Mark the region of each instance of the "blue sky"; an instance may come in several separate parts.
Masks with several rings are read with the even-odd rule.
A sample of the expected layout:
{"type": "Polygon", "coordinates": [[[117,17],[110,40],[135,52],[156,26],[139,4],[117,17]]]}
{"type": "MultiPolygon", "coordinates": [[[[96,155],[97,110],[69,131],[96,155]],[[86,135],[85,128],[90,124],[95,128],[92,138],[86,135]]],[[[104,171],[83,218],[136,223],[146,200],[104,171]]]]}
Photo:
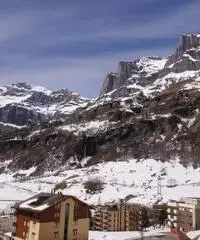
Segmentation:
{"type": "Polygon", "coordinates": [[[167,56],[174,51],[180,35],[186,33],[200,33],[199,21],[200,17],[200,0],[2,0],[0,3],[0,84],[2,85],[19,81],[25,81],[32,84],[41,85],[45,86],[51,89],[66,88],[77,91],[82,95],[88,97],[93,97],[98,95],[104,78],[107,72],[116,71],[119,60],[126,60],[130,61],[142,56],[167,56]]]}

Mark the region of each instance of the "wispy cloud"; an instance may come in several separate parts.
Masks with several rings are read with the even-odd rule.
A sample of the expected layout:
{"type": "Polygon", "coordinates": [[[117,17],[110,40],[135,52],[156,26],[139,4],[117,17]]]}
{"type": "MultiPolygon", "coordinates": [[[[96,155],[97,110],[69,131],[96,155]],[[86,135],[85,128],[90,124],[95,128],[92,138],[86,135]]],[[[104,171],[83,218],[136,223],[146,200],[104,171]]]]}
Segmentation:
{"type": "Polygon", "coordinates": [[[31,0],[26,2],[21,0],[16,0],[13,4],[8,0],[7,3],[0,3],[0,74],[0,84],[13,81],[22,80],[37,84],[44,84],[52,88],[65,87],[75,90],[86,96],[94,96],[98,94],[100,86],[107,71],[114,71],[117,67],[118,60],[133,60],[139,57],[149,55],[169,55],[175,47],[178,35],[188,32],[197,32],[199,29],[198,23],[200,16],[200,2],[195,0],[126,0],[122,2],[121,0],[100,1],[91,1],[87,0],[83,1],[76,0],[72,1],[64,1],[60,0],[47,2],[44,0],[39,1],[31,0]]]}
{"type": "Polygon", "coordinates": [[[98,96],[103,80],[108,72],[113,71],[117,71],[118,65],[118,60],[133,60],[146,55],[149,56],[155,55],[164,56],[168,55],[172,50],[168,48],[164,49],[154,48],[156,49],[140,50],[132,52],[126,51],[121,52],[114,55],[109,55],[85,58],[60,58],[44,60],[45,59],[36,59],[31,61],[22,57],[18,56],[18,59],[14,59],[17,61],[14,68],[8,65],[0,69],[0,78],[3,84],[10,83],[18,81],[27,81],[34,84],[45,85],[52,89],[61,88],[68,88],[80,92],[83,96],[92,97],[98,96]]]}

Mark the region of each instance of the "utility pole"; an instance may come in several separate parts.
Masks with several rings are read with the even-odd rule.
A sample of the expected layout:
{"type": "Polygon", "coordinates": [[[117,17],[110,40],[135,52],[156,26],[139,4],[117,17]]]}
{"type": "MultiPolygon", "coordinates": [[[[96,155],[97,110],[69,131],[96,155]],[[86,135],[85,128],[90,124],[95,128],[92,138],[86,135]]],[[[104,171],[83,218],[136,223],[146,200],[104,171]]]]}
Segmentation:
{"type": "Polygon", "coordinates": [[[162,192],[161,188],[162,188],[161,182],[161,178],[162,177],[158,176],[157,183],[157,201],[163,200],[162,199],[162,192]]]}

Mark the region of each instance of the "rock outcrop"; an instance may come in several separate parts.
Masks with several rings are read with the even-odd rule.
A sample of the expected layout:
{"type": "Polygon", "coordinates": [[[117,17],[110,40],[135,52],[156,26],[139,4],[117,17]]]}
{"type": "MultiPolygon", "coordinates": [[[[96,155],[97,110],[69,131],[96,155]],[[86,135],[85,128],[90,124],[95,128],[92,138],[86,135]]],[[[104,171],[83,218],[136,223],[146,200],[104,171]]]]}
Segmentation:
{"type": "MultiPolygon", "coordinates": [[[[154,88],[158,88],[157,80],[163,78],[171,73],[182,73],[186,71],[196,71],[200,70],[200,35],[190,34],[192,35],[185,35],[181,36],[178,46],[174,54],[173,54],[166,59],[163,59],[155,57],[149,57],[136,60],[132,62],[120,62],[119,65],[117,74],[115,74],[115,80],[113,85],[113,79],[107,77],[104,82],[101,90],[100,95],[105,94],[111,91],[115,90],[119,90],[121,87],[128,86],[131,84],[136,84],[135,89],[140,89],[140,86],[145,87],[150,86],[148,87],[154,86],[154,88]]],[[[173,81],[172,77],[170,75],[171,81],[173,81]]]]}

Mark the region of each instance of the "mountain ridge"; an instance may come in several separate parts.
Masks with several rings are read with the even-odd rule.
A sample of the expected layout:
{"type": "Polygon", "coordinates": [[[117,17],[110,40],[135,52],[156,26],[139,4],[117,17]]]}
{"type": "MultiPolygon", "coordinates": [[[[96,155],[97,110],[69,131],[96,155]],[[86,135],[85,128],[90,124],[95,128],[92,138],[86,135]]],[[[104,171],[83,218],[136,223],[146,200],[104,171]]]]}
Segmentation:
{"type": "Polygon", "coordinates": [[[116,96],[121,96],[120,89],[127,87],[132,88],[132,92],[136,92],[144,89],[143,87],[151,90],[152,86],[155,93],[161,87],[165,88],[173,83],[173,78],[179,81],[183,80],[180,78],[187,79],[193,77],[195,72],[197,74],[196,78],[199,77],[199,72],[197,72],[200,68],[200,53],[199,49],[200,43],[200,35],[192,34],[190,35],[182,35],[179,41],[178,46],[174,53],[167,58],[152,57],[148,57],[135,60],[132,62],[119,62],[118,72],[114,74],[108,74],[105,79],[103,83],[100,95],[107,94],[108,92],[115,91],[120,93],[118,95],[115,93],[116,96]],[[162,79],[165,83],[160,83],[162,79]],[[184,73],[180,76],[177,74],[184,73]],[[159,64],[156,64],[156,60],[157,60],[159,64]],[[143,60],[142,64],[139,63],[143,60]],[[155,61],[151,61],[152,58],[155,61]]]}
{"type": "Polygon", "coordinates": [[[183,35],[174,54],[167,58],[151,57],[146,57],[130,62],[120,62],[118,73],[109,73],[103,84],[100,96],[90,100],[83,98],[78,94],[68,90],[50,91],[44,88],[31,87],[27,84],[21,83],[21,92],[19,86],[11,88],[6,95],[5,87],[0,93],[0,99],[7,97],[10,102],[0,105],[0,160],[12,159],[8,166],[11,170],[35,168],[34,174],[41,174],[46,171],[51,171],[62,166],[69,168],[81,168],[83,159],[88,158],[86,166],[96,165],[100,162],[117,161],[124,159],[139,159],[153,158],[165,162],[178,156],[181,163],[186,165],[191,164],[195,166],[199,164],[198,156],[200,151],[198,143],[199,139],[200,119],[200,50],[200,35],[183,35]],[[18,98],[16,102],[11,101],[13,96],[18,98]]]}

